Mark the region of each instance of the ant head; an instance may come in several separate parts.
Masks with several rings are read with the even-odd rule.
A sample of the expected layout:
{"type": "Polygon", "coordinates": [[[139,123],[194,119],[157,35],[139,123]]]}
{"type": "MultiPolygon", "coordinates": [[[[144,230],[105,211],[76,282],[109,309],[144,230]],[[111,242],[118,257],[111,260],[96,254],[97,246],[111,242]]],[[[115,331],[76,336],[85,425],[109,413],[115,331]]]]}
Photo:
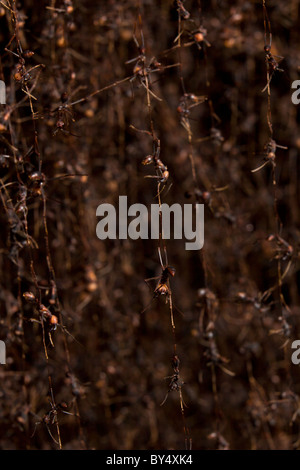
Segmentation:
{"type": "Polygon", "coordinates": [[[142,162],[143,165],[148,165],[152,163],[153,161],[153,156],[151,155],[149,155],[145,157],[142,162]]]}
{"type": "Polygon", "coordinates": [[[173,277],[175,276],[176,270],[174,267],[170,266],[168,266],[167,269],[169,274],[173,277]]]}
{"type": "Polygon", "coordinates": [[[271,51],[271,45],[266,45],[264,46],[264,50],[267,54],[268,53],[271,51]]]}
{"type": "Polygon", "coordinates": [[[167,170],[163,171],[163,175],[161,179],[161,181],[162,183],[167,181],[169,177],[169,172],[170,171],[167,170]]]}

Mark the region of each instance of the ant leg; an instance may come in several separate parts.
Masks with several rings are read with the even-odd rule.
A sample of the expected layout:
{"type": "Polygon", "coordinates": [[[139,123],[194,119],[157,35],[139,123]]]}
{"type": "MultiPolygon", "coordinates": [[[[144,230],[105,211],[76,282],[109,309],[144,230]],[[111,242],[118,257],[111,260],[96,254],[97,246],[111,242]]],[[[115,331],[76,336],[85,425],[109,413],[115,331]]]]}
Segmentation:
{"type": "Polygon", "coordinates": [[[50,436],[57,445],[59,445],[59,443],[54,437],[51,432],[49,427],[47,423],[46,426],[48,432],[50,436]]]}
{"type": "Polygon", "coordinates": [[[165,398],[164,399],[160,404],[160,406],[163,406],[167,400],[169,393],[170,392],[167,392],[165,398]]]}
{"type": "Polygon", "coordinates": [[[158,252],[160,263],[163,270],[165,267],[162,260],[161,252],[160,245],[158,248],[158,252]]]}
{"type": "Polygon", "coordinates": [[[269,68],[268,66],[267,77],[267,83],[263,90],[262,89],[262,94],[267,88],[268,90],[268,95],[270,95],[270,83],[274,73],[273,71],[271,75],[269,73],[269,68]]]}
{"type": "Polygon", "coordinates": [[[35,437],[34,436],[38,425],[41,424],[41,421],[39,421],[35,423],[34,431],[33,432],[31,436],[29,437],[31,438],[35,437]]]}
{"type": "Polygon", "coordinates": [[[168,259],[166,246],[164,244],[164,251],[166,263],[165,265],[168,266],[168,259]]]}

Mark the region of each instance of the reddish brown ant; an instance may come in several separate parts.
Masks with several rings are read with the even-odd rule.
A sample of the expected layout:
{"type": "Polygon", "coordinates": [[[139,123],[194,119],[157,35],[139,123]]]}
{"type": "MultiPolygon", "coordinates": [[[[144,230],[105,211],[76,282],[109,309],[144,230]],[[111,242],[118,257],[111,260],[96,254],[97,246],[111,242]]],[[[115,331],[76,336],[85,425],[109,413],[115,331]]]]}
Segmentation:
{"type": "Polygon", "coordinates": [[[141,46],[139,43],[136,36],[136,23],[135,25],[133,35],[133,39],[137,48],[139,52],[138,56],[125,62],[127,64],[135,63],[133,70],[133,75],[130,79],[131,85],[138,78],[140,83],[147,91],[150,94],[159,101],[162,101],[162,99],[155,95],[153,91],[149,87],[150,82],[149,78],[151,73],[158,72],[162,71],[169,68],[177,67],[180,64],[173,64],[164,66],[154,57],[146,64],[147,57],[146,56],[146,51],[144,43],[144,38],[142,28],[142,22],[140,14],[139,17],[140,32],[141,42],[141,46]]]}
{"type": "Polygon", "coordinates": [[[211,47],[211,44],[207,41],[206,37],[207,35],[207,31],[204,27],[200,27],[195,30],[191,31],[188,32],[189,37],[193,40],[191,42],[184,44],[184,47],[188,47],[194,44],[196,44],[197,47],[200,51],[203,47],[203,43],[206,47],[211,47]]]}
{"type": "MultiPolygon", "coordinates": [[[[157,298],[162,295],[166,295],[166,305],[168,302],[170,306],[171,324],[174,331],[175,329],[175,325],[173,315],[173,310],[172,293],[169,282],[170,276],[174,277],[176,272],[175,268],[169,265],[168,264],[166,248],[164,248],[166,264],[163,263],[161,253],[160,247],[158,247],[158,252],[162,271],[160,276],[158,276],[151,278],[145,279],[145,281],[148,285],[148,282],[154,280],[158,280],[158,281],[153,293],[153,299],[157,298]]],[[[149,306],[148,306],[140,313],[143,313],[149,306]]]]}
{"type": "MultiPolygon", "coordinates": [[[[148,165],[153,163],[155,168],[156,174],[157,175],[148,175],[144,177],[148,178],[152,178],[157,179],[159,185],[161,184],[165,185],[167,182],[169,178],[169,172],[167,166],[161,161],[160,156],[160,141],[161,140],[157,139],[154,142],[154,148],[153,155],[147,155],[142,162],[143,165],[148,165]]],[[[164,185],[161,191],[160,191],[158,187],[158,196],[159,196],[164,188],[164,185]]]]}
{"type": "MultiPolygon", "coordinates": [[[[52,314],[49,308],[42,304],[39,300],[31,291],[23,293],[23,298],[29,303],[33,304],[40,317],[40,321],[30,317],[29,321],[38,323],[44,325],[48,334],[51,345],[54,346],[51,334],[53,332],[57,329],[58,326],[63,330],[76,341],[77,341],[69,332],[64,325],[60,324],[57,315],[52,314]]],[[[51,299],[50,302],[51,304],[51,299]]]]}
{"type": "Polygon", "coordinates": [[[162,64],[157,61],[154,56],[146,66],[146,51],[144,43],[144,38],[142,29],[141,24],[141,17],[139,14],[140,31],[141,41],[142,45],[140,45],[137,39],[136,34],[136,23],[135,25],[133,35],[133,39],[139,51],[139,55],[136,57],[125,62],[127,64],[135,63],[133,70],[133,75],[130,80],[131,84],[136,78],[138,78],[142,86],[155,98],[161,101],[161,99],[159,98],[150,90],[148,76],[153,72],[160,71],[162,68],[162,64]]]}
{"type": "MultiPolygon", "coordinates": [[[[13,76],[14,80],[22,84],[22,91],[27,94],[31,98],[36,99],[30,92],[27,85],[31,78],[31,72],[36,69],[41,68],[43,69],[46,66],[43,64],[39,64],[32,67],[26,70],[26,63],[25,59],[27,59],[33,56],[35,52],[28,50],[23,52],[20,48],[19,44],[18,53],[16,53],[7,48],[3,49],[18,58],[18,63],[15,68],[13,76]]],[[[11,40],[9,44],[13,41],[11,40]]]]}
{"type": "Polygon", "coordinates": [[[153,298],[157,298],[161,295],[166,295],[166,304],[170,300],[171,290],[169,284],[169,278],[170,276],[174,277],[176,272],[174,267],[168,265],[166,249],[165,250],[166,264],[163,263],[161,253],[160,247],[159,246],[158,251],[162,271],[161,275],[156,277],[145,279],[146,284],[147,282],[153,280],[158,280],[156,287],[153,294],[153,298]]]}

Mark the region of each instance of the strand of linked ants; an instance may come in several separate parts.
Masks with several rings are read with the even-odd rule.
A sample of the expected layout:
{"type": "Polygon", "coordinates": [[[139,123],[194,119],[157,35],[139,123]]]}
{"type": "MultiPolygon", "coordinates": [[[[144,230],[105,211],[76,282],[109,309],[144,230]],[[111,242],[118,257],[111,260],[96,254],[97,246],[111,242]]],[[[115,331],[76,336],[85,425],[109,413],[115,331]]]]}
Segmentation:
{"type": "MultiPolygon", "coordinates": [[[[190,117],[190,113],[193,108],[205,102],[208,102],[211,121],[211,127],[210,136],[198,139],[197,142],[211,141],[219,146],[224,140],[219,129],[216,126],[216,122],[221,123],[214,111],[212,102],[209,97],[210,85],[207,68],[207,51],[210,45],[207,39],[207,31],[203,25],[201,1],[199,0],[198,5],[200,24],[191,33],[198,49],[204,51],[204,70],[207,95],[201,96],[197,96],[193,93],[188,93],[186,87],[183,75],[183,70],[181,56],[184,47],[194,44],[192,43],[182,43],[181,39],[184,35],[185,31],[185,22],[190,21],[196,24],[194,20],[190,18],[190,14],[183,6],[182,2],[178,2],[178,34],[176,38],[179,67],[179,77],[183,94],[179,106],[177,110],[179,114],[180,122],[187,134],[189,150],[189,158],[191,166],[192,177],[194,188],[194,193],[197,203],[204,203],[208,208],[214,217],[220,217],[220,211],[215,211],[212,204],[213,200],[213,193],[223,191],[228,187],[217,188],[212,185],[203,171],[201,173],[201,178],[204,184],[204,189],[201,189],[198,181],[194,155],[195,153],[190,117]]],[[[204,288],[199,289],[199,301],[197,305],[200,309],[200,331],[201,343],[205,348],[205,355],[208,360],[207,365],[211,370],[211,378],[216,420],[216,429],[209,437],[216,441],[218,448],[226,449],[230,446],[227,441],[221,434],[221,426],[222,412],[218,392],[216,373],[216,367],[218,367],[226,373],[232,376],[234,375],[225,365],[229,360],[220,354],[217,345],[215,335],[215,323],[218,303],[216,297],[208,287],[208,272],[204,246],[201,251],[201,257],[204,276],[204,288]]]]}
{"type": "MultiPolygon", "coordinates": [[[[185,439],[185,448],[191,448],[192,441],[189,435],[189,430],[186,425],[185,419],[184,402],[182,394],[182,387],[184,383],[181,378],[179,369],[180,361],[177,353],[177,349],[173,308],[172,291],[170,285],[170,277],[174,277],[176,269],[169,265],[168,260],[168,254],[163,232],[162,214],[160,211],[160,228],[159,235],[158,252],[161,269],[161,273],[153,293],[153,298],[158,298],[161,296],[166,296],[166,302],[169,306],[170,314],[170,319],[174,343],[173,344],[173,354],[171,362],[173,371],[173,375],[166,378],[170,379],[167,393],[161,404],[161,406],[165,403],[170,392],[175,391],[179,393],[180,401],[180,408],[183,420],[185,439]]],[[[149,123],[150,131],[140,131],[146,133],[152,138],[153,146],[153,154],[146,156],[141,163],[146,166],[151,165],[154,167],[155,175],[148,175],[145,177],[155,179],[157,182],[156,196],[160,207],[162,203],[161,196],[169,180],[169,172],[167,167],[161,158],[161,149],[160,140],[157,136],[154,127],[151,98],[159,99],[150,88],[150,72],[153,71],[150,67],[146,65],[146,49],[145,49],[141,15],[138,15],[140,39],[141,43],[140,45],[136,36],[136,26],[134,33],[134,40],[140,54],[136,59],[133,59],[127,62],[135,62],[134,70],[134,74],[138,73],[141,77],[141,81],[146,91],[149,123]]],[[[157,61],[152,59],[152,62],[156,68],[161,66],[157,61]]],[[[134,130],[139,131],[139,130],[131,126],[134,130]]],[[[146,279],[147,282],[152,279],[146,279]]]]}
{"type": "MultiPolygon", "coordinates": [[[[30,267],[36,294],[30,291],[23,293],[24,300],[31,304],[39,319],[33,318],[29,321],[40,323],[42,330],[42,339],[48,371],[50,411],[45,414],[36,424],[44,423],[53,441],[62,449],[58,416],[59,412],[67,413],[64,406],[56,405],[52,376],[49,369],[49,358],[47,341],[54,349],[53,334],[59,325],[63,331],[68,374],[71,375],[68,347],[64,333],[68,333],[63,324],[49,244],[46,197],[44,187],[47,180],[42,170],[42,159],[39,149],[38,136],[35,121],[42,117],[39,113],[35,112],[33,103],[36,99],[33,93],[38,81],[43,65],[30,68],[26,68],[26,59],[31,57],[31,51],[23,51],[19,37],[18,14],[14,0],[6,6],[10,10],[15,32],[5,50],[18,58],[14,76],[15,81],[20,83],[25,97],[17,103],[11,105],[6,112],[4,119],[11,129],[11,115],[28,100],[30,106],[34,136],[34,144],[25,157],[19,157],[16,136],[11,132],[11,142],[5,142],[13,152],[16,172],[20,189],[17,196],[17,202],[14,206],[7,189],[13,182],[1,181],[1,198],[10,222],[12,245],[10,256],[12,260],[18,267],[20,311],[24,312],[21,300],[21,278],[19,274],[19,253],[26,245],[29,249],[31,262],[30,267]],[[37,248],[34,238],[29,235],[27,220],[28,210],[27,201],[28,197],[38,197],[42,199],[44,236],[47,256],[46,260],[50,277],[49,288],[43,294],[34,265],[33,248],[37,248]],[[27,174],[24,165],[24,159],[31,154],[36,158],[38,169],[27,174]],[[49,307],[41,302],[50,292],[49,307]],[[57,437],[55,438],[49,426],[55,424],[57,437]],[[34,69],[37,73],[31,86],[30,83],[34,69]],[[16,53],[10,49],[15,40],[16,46],[16,53]],[[24,175],[27,177],[23,182],[24,175]]],[[[158,185],[157,196],[161,205],[160,194],[169,176],[167,168],[160,159],[160,142],[155,136],[151,112],[151,97],[160,100],[150,88],[148,76],[153,72],[176,66],[177,64],[163,67],[157,61],[151,60],[147,65],[144,46],[140,47],[134,35],[140,53],[136,60],[132,76],[115,82],[80,99],[71,103],[69,101],[73,95],[68,96],[62,96],[62,105],[51,112],[57,116],[55,134],[59,132],[73,134],[67,128],[71,115],[70,108],[81,102],[89,100],[95,95],[128,81],[132,82],[136,80],[144,87],[147,93],[147,102],[150,119],[150,127],[155,149],[153,157],[158,185]]],[[[179,377],[179,360],[176,354],[175,325],[173,315],[172,293],[169,284],[169,276],[174,276],[175,272],[174,268],[168,266],[166,248],[164,243],[165,264],[162,260],[161,247],[158,251],[162,269],[162,275],[154,293],[155,296],[166,295],[170,308],[172,330],[174,337],[174,354],[172,362],[174,373],[169,389],[180,391],[181,409],[184,417],[183,401],[181,393],[182,382],[179,377]]],[[[75,416],[79,418],[80,433],[81,431],[79,410],[77,404],[75,416]]],[[[164,242],[162,233],[159,241],[164,242]]],[[[147,164],[151,163],[148,159],[147,164]]]]}
{"type": "MultiPolygon", "coordinates": [[[[276,152],[277,148],[284,149],[288,148],[278,144],[273,137],[273,129],[271,105],[271,88],[270,83],[275,73],[284,72],[284,70],[279,68],[279,64],[283,57],[274,55],[271,51],[272,41],[271,23],[269,18],[265,0],[262,1],[264,24],[264,45],[266,68],[267,83],[262,92],[267,91],[267,122],[270,135],[270,139],[265,148],[266,152],[265,162],[258,168],[252,171],[256,172],[269,163],[271,164],[272,168],[273,195],[274,219],[274,233],[268,237],[268,241],[276,243],[277,249],[280,252],[284,251],[286,255],[277,254],[277,283],[271,291],[277,290],[279,298],[281,312],[279,317],[282,327],[279,331],[286,339],[283,346],[285,350],[291,333],[291,329],[288,320],[290,314],[290,310],[285,300],[282,290],[282,286],[283,280],[288,273],[292,263],[293,247],[287,241],[282,238],[282,232],[283,228],[278,211],[278,201],[277,199],[278,185],[275,172],[276,168],[276,152]],[[282,264],[288,258],[288,263],[284,271],[282,264]]],[[[271,330],[271,335],[275,332],[271,330]]]]}
{"type": "MultiPolygon", "coordinates": [[[[35,433],[37,424],[43,423],[46,427],[50,436],[60,449],[62,448],[59,420],[58,416],[60,412],[71,415],[66,409],[68,405],[64,402],[57,404],[55,400],[53,377],[49,365],[49,343],[54,349],[53,335],[58,326],[62,329],[65,352],[66,376],[71,377],[70,382],[74,399],[75,416],[78,420],[80,437],[83,444],[83,433],[80,421],[80,415],[76,393],[75,378],[71,371],[69,350],[66,338],[67,331],[63,322],[56,281],[50,250],[47,220],[47,201],[44,187],[47,180],[45,175],[42,171],[42,158],[39,148],[39,142],[36,121],[40,116],[35,112],[33,102],[37,99],[32,94],[37,84],[41,70],[45,66],[41,64],[31,68],[26,68],[26,60],[34,54],[30,51],[23,51],[20,37],[19,14],[14,0],[2,5],[10,11],[13,34],[5,50],[13,56],[19,58],[15,69],[14,80],[20,83],[25,96],[18,102],[8,106],[5,112],[4,119],[10,131],[11,143],[6,138],[2,138],[13,153],[14,164],[17,181],[7,181],[6,177],[1,180],[1,199],[10,227],[10,247],[9,258],[17,266],[19,317],[16,333],[21,337],[22,345],[22,358],[24,362],[24,332],[23,327],[24,315],[22,297],[27,303],[31,304],[38,319],[31,317],[28,321],[39,323],[42,331],[42,340],[47,367],[50,410],[41,418],[31,411],[31,415],[37,417],[33,434],[35,433]],[[33,251],[39,247],[34,239],[29,233],[27,220],[29,211],[28,200],[39,198],[42,203],[42,215],[46,256],[46,263],[49,275],[49,287],[42,286],[39,282],[39,278],[35,265],[33,251]],[[33,136],[33,144],[25,156],[21,156],[18,136],[13,130],[11,115],[22,106],[28,99],[32,120],[33,136]],[[30,268],[32,279],[36,294],[31,291],[22,293],[22,282],[21,273],[22,267],[21,256],[23,251],[28,251],[30,262],[30,268]],[[34,171],[34,164],[26,167],[25,160],[30,156],[35,160],[36,169],[34,171]],[[19,189],[16,194],[15,204],[13,194],[8,191],[17,185],[19,189]],[[33,69],[38,71],[31,86],[29,85],[33,69]],[[56,436],[53,435],[50,425],[54,425],[56,432],[56,436]],[[41,302],[48,297],[48,308],[41,302]],[[15,52],[11,49],[15,43],[15,52]]],[[[7,160],[1,164],[7,166],[7,160]]]]}

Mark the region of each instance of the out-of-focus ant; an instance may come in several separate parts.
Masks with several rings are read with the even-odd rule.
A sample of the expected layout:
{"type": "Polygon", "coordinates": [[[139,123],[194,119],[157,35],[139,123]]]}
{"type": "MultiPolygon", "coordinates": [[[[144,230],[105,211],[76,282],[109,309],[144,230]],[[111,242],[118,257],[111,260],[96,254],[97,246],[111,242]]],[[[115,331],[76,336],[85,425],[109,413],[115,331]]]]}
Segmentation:
{"type": "Polygon", "coordinates": [[[225,366],[230,360],[220,354],[216,343],[215,334],[215,325],[213,321],[209,321],[203,335],[204,339],[199,341],[206,349],[204,355],[208,360],[207,366],[216,366],[220,368],[223,372],[232,377],[236,374],[230,370],[225,366]]]}
{"type": "Polygon", "coordinates": [[[191,109],[206,101],[207,100],[207,96],[196,96],[195,94],[191,93],[184,93],[184,94],[180,99],[179,106],[178,104],[177,111],[179,115],[181,125],[183,126],[188,133],[190,133],[189,115],[191,109]]]}
{"type": "Polygon", "coordinates": [[[211,47],[211,44],[207,41],[206,37],[207,35],[207,31],[204,27],[200,27],[195,30],[188,32],[189,37],[193,40],[192,41],[183,45],[186,47],[188,47],[194,44],[196,44],[197,47],[200,51],[203,47],[203,43],[206,47],[211,47]]]}
{"type": "Polygon", "coordinates": [[[58,423],[58,417],[57,419],[58,413],[61,413],[74,416],[72,415],[74,414],[67,411],[66,412],[66,408],[68,408],[68,406],[66,402],[62,402],[58,404],[53,404],[55,403],[50,400],[49,401],[51,408],[44,416],[35,423],[35,425],[33,433],[31,436],[31,438],[35,435],[36,429],[39,424],[43,424],[45,425],[50,436],[54,442],[58,445],[59,445],[59,443],[54,437],[50,429],[50,425],[57,425],[58,423]]]}
{"type": "Polygon", "coordinates": [[[190,14],[186,9],[183,4],[184,2],[184,0],[176,0],[178,13],[179,13],[181,17],[185,20],[186,20],[190,18],[190,14]]]}
{"type": "Polygon", "coordinates": [[[217,450],[229,450],[230,448],[229,443],[222,434],[218,431],[217,432],[213,432],[208,435],[208,439],[213,440],[216,442],[217,450]]]}
{"type": "Polygon", "coordinates": [[[291,259],[293,255],[294,250],[292,246],[285,240],[280,236],[277,234],[272,234],[268,236],[267,241],[276,243],[276,254],[274,258],[274,259],[278,259],[284,261],[291,259]]]}
{"type": "MultiPolygon", "coordinates": [[[[277,144],[275,140],[271,138],[264,147],[265,152],[264,155],[264,163],[258,167],[250,171],[254,173],[260,170],[264,167],[269,163],[273,166],[273,170],[275,170],[276,164],[275,159],[276,161],[276,149],[279,148],[283,149],[287,149],[289,147],[282,146],[277,144]]],[[[273,174],[273,184],[275,184],[275,179],[273,174]]]]}

